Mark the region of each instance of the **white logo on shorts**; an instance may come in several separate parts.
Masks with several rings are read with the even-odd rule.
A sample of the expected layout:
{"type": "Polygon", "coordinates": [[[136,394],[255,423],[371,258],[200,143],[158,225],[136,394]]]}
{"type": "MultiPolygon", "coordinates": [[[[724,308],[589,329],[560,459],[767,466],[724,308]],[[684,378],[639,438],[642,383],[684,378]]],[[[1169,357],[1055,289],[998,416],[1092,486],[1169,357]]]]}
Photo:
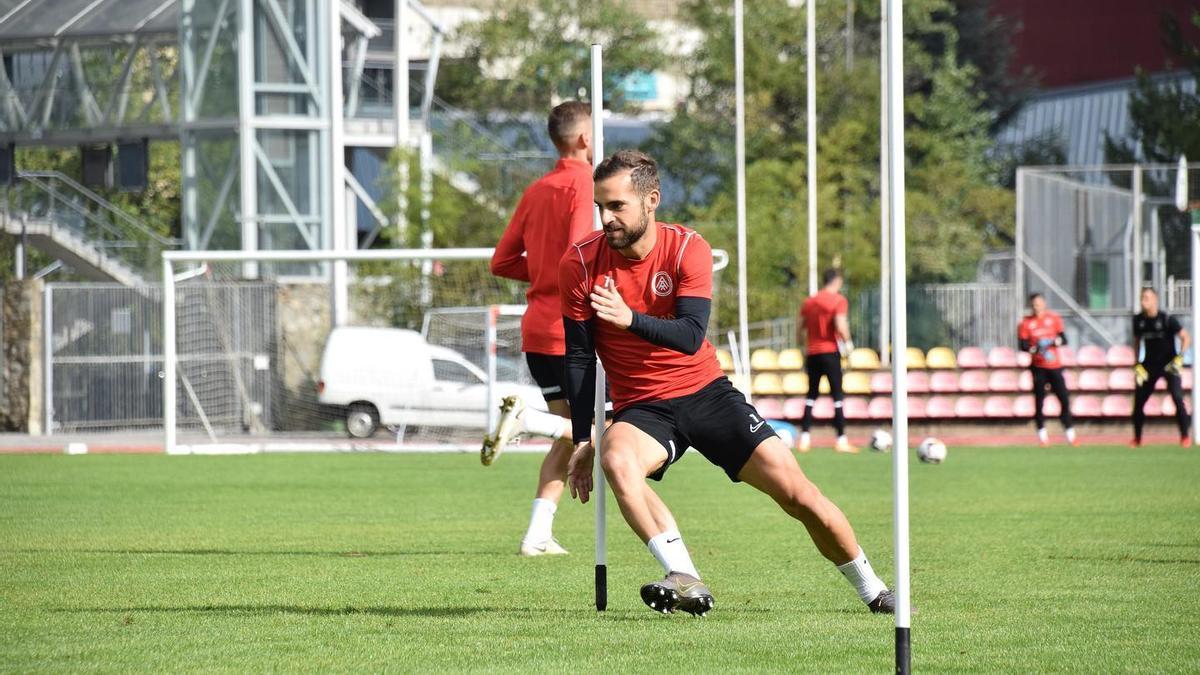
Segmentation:
{"type": "Polygon", "coordinates": [[[654,275],[652,283],[652,289],[655,294],[662,297],[669,296],[673,290],[673,281],[668,273],[660,271],[654,275]]]}

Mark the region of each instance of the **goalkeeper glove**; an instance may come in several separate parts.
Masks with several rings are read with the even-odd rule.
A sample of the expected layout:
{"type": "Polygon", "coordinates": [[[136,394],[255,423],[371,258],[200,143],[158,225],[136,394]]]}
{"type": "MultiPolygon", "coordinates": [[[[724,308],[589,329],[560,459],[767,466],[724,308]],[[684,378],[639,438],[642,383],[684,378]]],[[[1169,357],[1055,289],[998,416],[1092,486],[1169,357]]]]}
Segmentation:
{"type": "Polygon", "coordinates": [[[1165,368],[1166,372],[1172,375],[1178,376],[1181,374],[1183,367],[1183,359],[1181,355],[1177,355],[1169,362],[1165,368]]]}
{"type": "Polygon", "coordinates": [[[1135,382],[1138,387],[1140,387],[1146,383],[1148,379],[1148,372],[1144,365],[1139,363],[1135,365],[1134,369],[1135,377],[1135,382]]]}

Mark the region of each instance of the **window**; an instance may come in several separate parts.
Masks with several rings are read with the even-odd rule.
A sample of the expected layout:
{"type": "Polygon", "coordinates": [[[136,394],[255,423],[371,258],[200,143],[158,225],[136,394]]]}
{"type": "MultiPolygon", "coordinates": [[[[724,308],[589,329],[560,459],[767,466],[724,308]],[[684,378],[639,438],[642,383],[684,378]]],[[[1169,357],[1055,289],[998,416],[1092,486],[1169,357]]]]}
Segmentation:
{"type": "Polygon", "coordinates": [[[435,380],[441,382],[448,382],[464,384],[482,384],[481,380],[477,375],[460,363],[443,359],[438,359],[434,358],[433,363],[435,380]]]}

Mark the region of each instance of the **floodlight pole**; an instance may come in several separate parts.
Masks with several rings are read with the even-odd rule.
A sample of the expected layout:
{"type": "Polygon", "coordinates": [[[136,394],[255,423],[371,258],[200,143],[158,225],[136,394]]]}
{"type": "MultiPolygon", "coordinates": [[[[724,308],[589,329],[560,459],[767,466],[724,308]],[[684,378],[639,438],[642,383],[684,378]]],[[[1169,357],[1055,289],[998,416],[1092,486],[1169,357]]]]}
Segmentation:
{"type": "Polygon", "coordinates": [[[902,0],[886,0],[887,30],[887,73],[888,93],[886,101],[889,150],[888,193],[891,224],[892,321],[893,359],[893,417],[894,449],[893,453],[895,558],[896,577],[895,642],[895,673],[906,675],[911,671],[910,628],[911,624],[909,538],[907,366],[905,356],[907,349],[906,282],[904,135],[904,102],[902,10],[902,0]]]}
{"type": "Polygon", "coordinates": [[[806,114],[807,130],[806,146],[807,164],[808,235],[809,281],[809,294],[813,296],[818,291],[817,278],[817,147],[816,93],[815,0],[806,0],[806,68],[807,72],[806,99],[807,110],[806,114]]]}
{"type": "Polygon", "coordinates": [[[408,0],[395,0],[393,27],[394,70],[393,81],[393,111],[395,119],[395,147],[401,151],[398,168],[397,211],[396,221],[398,238],[402,243],[407,233],[407,215],[408,203],[407,194],[409,183],[409,139],[410,123],[409,69],[407,23],[408,0]]]}
{"type": "Polygon", "coordinates": [[[750,400],[749,341],[748,336],[747,245],[745,153],[744,39],[744,9],[742,0],[734,0],[735,77],[735,152],[736,174],[736,219],[738,275],[738,305],[740,362],[743,367],[743,387],[746,398],[750,400]]]}
{"type": "MultiPolygon", "coordinates": [[[[601,461],[601,452],[605,423],[606,395],[607,391],[605,371],[597,356],[595,386],[594,429],[595,427],[594,485],[593,498],[595,505],[595,603],[597,611],[605,611],[607,607],[606,528],[606,483],[601,461]]],[[[604,152],[603,125],[603,80],[602,47],[598,44],[591,44],[591,111],[592,123],[593,169],[603,160],[604,152]]],[[[599,210],[594,208],[594,230],[602,230],[599,210]]]]}

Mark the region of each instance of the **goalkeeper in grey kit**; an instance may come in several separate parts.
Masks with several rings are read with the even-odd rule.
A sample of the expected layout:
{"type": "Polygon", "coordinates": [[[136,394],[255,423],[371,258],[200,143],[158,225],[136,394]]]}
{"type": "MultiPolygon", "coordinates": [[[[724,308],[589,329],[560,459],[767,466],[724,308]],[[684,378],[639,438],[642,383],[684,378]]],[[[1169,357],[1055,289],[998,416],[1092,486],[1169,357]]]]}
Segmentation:
{"type": "Polygon", "coordinates": [[[1152,288],[1142,288],[1141,297],[1142,312],[1133,317],[1134,354],[1144,349],[1139,362],[1135,366],[1136,389],[1133,414],[1134,436],[1130,447],[1140,447],[1145,419],[1144,407],[1153,393],[1158,380],[1164,377],[1176,409],[1176,421],[1179,429],[1181,446],[1187,447],[1191,445],[1189,416],[1185,404],[1181,380],[1183,362],[1181,354],[1187,350],[1191,342],[1190,335],[1182,327],[1178,319],[1159,309],[1157,292],[1152,288]],[[1178,352],[1176,346],[1176,335],[1179,340],[1178,352]]]}

